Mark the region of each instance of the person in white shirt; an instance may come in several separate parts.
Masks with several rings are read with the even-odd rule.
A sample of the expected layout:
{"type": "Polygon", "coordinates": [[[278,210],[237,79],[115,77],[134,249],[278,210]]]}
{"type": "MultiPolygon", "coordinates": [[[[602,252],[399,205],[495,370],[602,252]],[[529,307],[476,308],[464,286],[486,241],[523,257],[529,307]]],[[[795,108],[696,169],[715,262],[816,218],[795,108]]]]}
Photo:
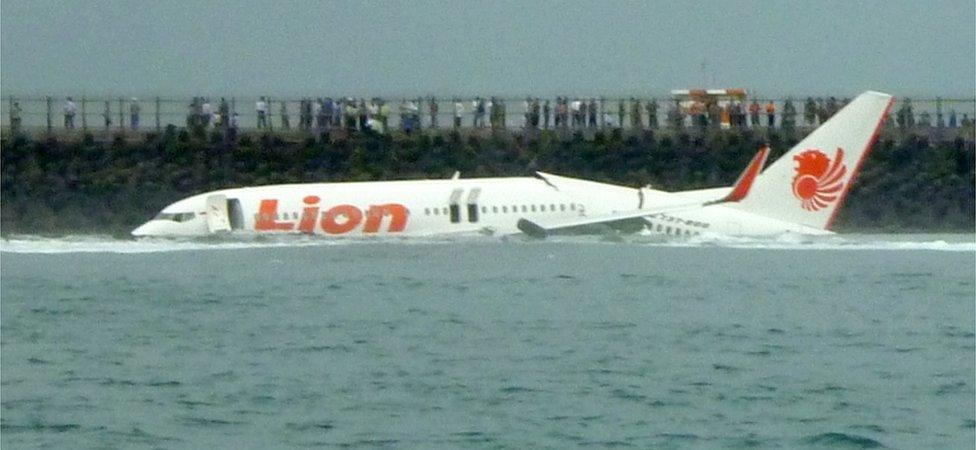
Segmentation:
{"type": "Polygon", "coordinates": [[[328,126],[325,122],[324,105],[323,100],[320,98],[312,103],[312,107],[311,111],[312,115],[315,119],[315,129],[318,130],[323,129],[328,126]]]}
{"type": "Polygon", "coordinates": [[[257,126],[259,129],[263,129],[267,127],[267,123],[268,105],[264,96],[261,96],[257,102],[255,106],[257,114],[257,126]]]}
{"type": "Polygon", "coordinates": [[[209,101],[210,100],[205,100],[201,107],[201,113],[204,127],[211,125],[214,121],[214,116],[212,106],[209,101]]]}
{"type": "Polygon", "coordinates": [[[454,98],[454,112],[453,110],[454,117],[454,128],[460,128],[462,121],[462,117],[464,110],[463,104],[459,98],[454,98]]]}
{"type": "Polygon", "coordinates": [[[581,114],[581,106],[582,104],[580,100],[577,99],[570,102],[570,110],[572,118],[572,124],[574,128],[582,125],[581,114]]]}
{"type": "Polygon", "coordinates": [[[493,102],[493,97],[486,100],[485,105],[485,110],[488,116],[490,125],[493,129],[496,125],[496,118],[497,112],[493,108],[494,103],[493,102]]]}
{"type": "Polygon", "coordinates": [[[377,100],[373,97],[368,104],[367,109],[367,119],[373,118],[377,118],[379,114],[379,106],[377,100]]]}
{"type": "Polygon", "coordinates": [[[71,97],[67,97],[65,104],[63,108],[64,116],[64,125],[66,129],[74,129],[74,118],[78,109],[76,105],[71,97]]]}
{"type": "Polygon", "coordinates": [[[140,118],[141,107],[136,97],[132,97],[130,101],[130,125],[133,130],[138,130],[140,118]]]}

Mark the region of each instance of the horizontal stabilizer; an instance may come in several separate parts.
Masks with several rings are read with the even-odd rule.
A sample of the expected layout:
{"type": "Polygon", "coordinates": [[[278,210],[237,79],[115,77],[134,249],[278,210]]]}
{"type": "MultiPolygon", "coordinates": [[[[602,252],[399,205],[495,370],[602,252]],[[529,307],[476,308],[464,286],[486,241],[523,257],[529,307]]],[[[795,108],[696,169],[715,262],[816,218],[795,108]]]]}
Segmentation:
{"type": "Polygon", "coordinates": [[[724,198],[716,203],[731,202],[738,202],[746,198],[756,178],[761,171],[766,161],[769,154],[769,150],[768,146],[763,146],[757,153],[746,168],[740,175],[734,185],[730,193],[724,198]]]}

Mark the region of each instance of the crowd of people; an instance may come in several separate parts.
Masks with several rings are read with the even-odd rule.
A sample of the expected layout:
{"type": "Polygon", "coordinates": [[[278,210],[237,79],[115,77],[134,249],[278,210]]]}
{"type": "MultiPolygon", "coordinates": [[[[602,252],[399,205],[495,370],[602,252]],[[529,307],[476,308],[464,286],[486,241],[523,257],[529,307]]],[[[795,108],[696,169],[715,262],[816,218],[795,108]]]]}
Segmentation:
{"type": "Polygon", "coordinates": [[[239,114],[235,111],[232,112],[232,108],[229,102],[225,98],[221,98],[215,108],[208,97],[194,97],[189,106],[189,110],[186,121],[187,127],[192,129],[211,127],[229,129],[231,128],[236,129],[239,125],[239,114]]]}
{"type": "MultiPolygon", "coordinates": [[[[381,98],[305,98],[295,101],[273,100],[262,95],[254,104],[255,127],[260,130],[271,130],[275,121],[279,130],[295,129],[317,132],[335,130],[387,132],[392,118],[403,133],[415,133],[424,127],[441,128],[441,116],[451,116],[450,127],[505,129],[512,127],[547,130],[578,130],[604,128],[657,129],[662,119],[666,125],[674,129],[695,128],[780,128],[788,130],[800,125],[809,127],[821,125],[850,101],[846,99],[806,97],[800,114],[792,98],[779,102],[771,100],[703,100],[613,99],[557,96],[554,100],[528,97],[521,101],[521,112],[510,114],[507,109],[508,100],[497,97],[477,97],[470,101],[455,97],[449,103],[451,111],[441,111],[441,102],[436,97],[401,99],[396,106],[381,98]],[[662,118],[658,111],[659,104],[670,105],[662,118]],[[297,114],[298,121],[292,124],[291,113],[297,114]]],[[[928,108],[916,114],[910,98],[898,102],[898,107],[889,118],[898,128],[972,126],[973,120],[966,114],[959,115],[953,107],[944,112],[942,101],[936,101],[934,113],[928,108]]],[[[205,97],[194,97],[189,105],[186,120],[187,128],[237,129],[241,124],[234,103],[222,97],[216,103],[205,97]]],[[[119,98],[116,112],[121,127],[127,108],[129,129],[136,130],[140,127],[141,103],[133,96],[126,104],[119,98]]],[[[72,97],[67,97],[62,106],[64,129],[76,129],[79,106],[72,97]]],[[[13,130],[21,129],[23,111],[19,101],[10,101],[9,122],[13,130]]],[[[106,130],[113,125],[112,101],[104,99],[102,117],[106,130]]]]}

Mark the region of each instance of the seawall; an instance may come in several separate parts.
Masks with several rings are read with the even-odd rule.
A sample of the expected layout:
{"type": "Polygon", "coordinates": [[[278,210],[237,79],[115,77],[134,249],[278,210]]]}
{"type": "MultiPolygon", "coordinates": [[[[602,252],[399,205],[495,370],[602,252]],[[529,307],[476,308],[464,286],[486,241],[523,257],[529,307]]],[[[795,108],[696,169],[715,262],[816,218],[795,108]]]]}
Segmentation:
{"type": "MultiPolygon", "coordinates": [[[[606,130],[586,134],[476,130],[478,132],[377,135],[370,133],[310,135],[236,134],[225,132],[192,132],[170,126],[162,132],[128,136],[120,134],[101,139],[89,134],[73,138],[54,136],[34,138],[6,134],[0,138],[0,230],[4,234],[126,233],[171,202],[196,193],[228,187],[283,183],[435,178],[449,177],[456,169],[465,177],[525,176],[536,170],[638,187],[647,183],[664,190],[680,190],[730,185],[764,141],[771,143],[773,160],[803,137],[801,132],[730,130],[699,133],[606,130]]],[[[835,225],[840,232],[905,231],[974,231],[974,140],[971,134],[959,133],[941,137],[928,133],[884,133],[866,162],[835,225]]]]}

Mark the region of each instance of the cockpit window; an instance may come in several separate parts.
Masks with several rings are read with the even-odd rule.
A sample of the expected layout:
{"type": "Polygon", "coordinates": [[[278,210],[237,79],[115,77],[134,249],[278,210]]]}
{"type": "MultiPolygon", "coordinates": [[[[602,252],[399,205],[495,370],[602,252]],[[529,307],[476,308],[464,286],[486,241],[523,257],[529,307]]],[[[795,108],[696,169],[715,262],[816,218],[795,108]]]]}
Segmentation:
{"type": "Polygon", "coordinates": [[[168,220],[178,222],[185,222],[191,220],[195,217],[195,213],[191,212],[179,213],[169,213],[161,212],[154,217],[154,220],[168,220]]]}

